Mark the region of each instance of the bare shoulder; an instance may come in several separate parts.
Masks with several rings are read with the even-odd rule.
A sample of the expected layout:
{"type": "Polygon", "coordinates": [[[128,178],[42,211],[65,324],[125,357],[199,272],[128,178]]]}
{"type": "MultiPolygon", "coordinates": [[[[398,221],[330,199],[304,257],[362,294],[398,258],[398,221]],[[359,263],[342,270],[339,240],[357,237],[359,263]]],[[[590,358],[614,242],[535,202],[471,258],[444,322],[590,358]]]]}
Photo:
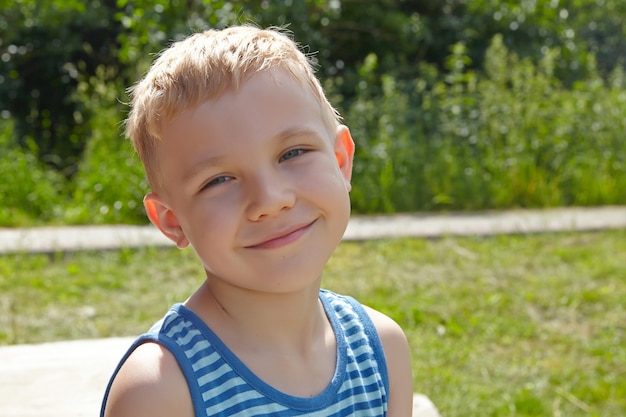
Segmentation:
{"type": "Polygon", "coordinates": [[[390,387],[388,410],[388,417],[410,417],[412,413],[413,389],[411,359],[409,345],[405,334],[401,327],[392,319],[384,314],[371,308],[364,306],[374,325],[377,331],[382,343],[388,370],[390,387]]]}
{"type": "Polygon", "coordinates": [[[146,343],[136,348],[123,365],[115,378],[106,404],[105,417],[148,416],[156,417],[165,416],[194,416],[192,403],[185,379],[174,356],[166,349],[156,343],[146,343]]]}
{"type": "Polygon", "coordinates": [[[400,326],[392,319],[386,315],[374,309],[367,306],[363,306],[371,319],[380,337],[383,344],[390,344],[395,346],[396,344],[409,346],[404,332],[400,326]]]}

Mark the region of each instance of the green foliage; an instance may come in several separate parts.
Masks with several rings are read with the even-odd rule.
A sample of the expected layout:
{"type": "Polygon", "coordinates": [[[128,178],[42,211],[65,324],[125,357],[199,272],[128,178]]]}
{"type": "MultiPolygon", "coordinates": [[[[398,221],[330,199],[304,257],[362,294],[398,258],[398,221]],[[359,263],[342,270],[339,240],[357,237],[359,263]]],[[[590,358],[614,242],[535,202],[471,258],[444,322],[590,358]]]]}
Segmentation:
{"type": "Polygon", "coordinates": [[[145,223],[146,219],[142,204],[143,197],[148,191],[148,185],[139,159],[135,154],[130,141],[124,138],[119,117],[121,113],[120,105],[114,92],[122,90],[114,89],[103,81],[105,77],[100,74],[80,84],[78,90],[81,100],[94,115],[89,121],[91,134],[77,174],[72,181],[72,195],[71,202],[66,209],[65,218],[67,222],[87,224],[112,223],[145,223]]]}
{"type": "Polygon", "coordinates": [[[355,166],[353,201],[356,211],[367,212],[447,209],[471,209],[616,204],[626,204],[626,139],[622,133],[626,127],[626,93],[623,71],[619,66],[606,82],[597,73],[592,55],[587,56],[586,71],[590,74],[588,79],[566,89],[554,74],[558,51],[548,51],[537,66],[528,58],[522,59],[507,50],[500,36],[496,36],[486,54],[485,63],[488,72],[484,75],[466,69],[471,62],[462,43],[455,45],[446,61],[448,74],[402,83],[389,75],[382,78],[383,96],[371,98],[365,93],[359,94],[346,118],[359,145],[355,166]]]}
{"type": "Polygon", "coordinates": [[[422,210],[503,208],[626,203],[624,140],[626,36],[626,3],[618,0],[532,1],[389,0],[373,2],[331,0],[237,1],[209,0],[88,0],[0,0],[0,117],[13,122],[2,158],[14,158],[2,169],[32,169],[32,181],[41,189],[37,210],[7,204],[26,204],[23,199],[5,197],[4,213],[5,224],[17,224],[30,221],[103,222],[142,222],[141,196],[147,188],[137,161],[119,135],[119,124],[126,116],[124,89],[143,75],[156,52],[191,32],[249,21],[260,26],[288,26],[305,51],[313,53],[330,100],[340,108],[358,143],[352,198],[355,211],[366,213],[422,210]]]}
{"type": "Polygon", "coordinates": [[[13,120],[0,119],[0,179],[0,226],[11,226],[25,224],[30,224],[34,221],[39,222],[51,222],[60,215],[62,201],[59,193],[63,182],[58,173],[40,164],[36,156],[36,151],[29,152],[15,146],[10,142],[14,139],[13,120]]]}
{"type": "Polygon", "coordinates": [[[39,160],[63,173],[67,178],[75,173],[76,165],[85,146],[86,123],[91,116],[81,102],[74,100],[74,94],[80,79],[94,74],[97,67],[104,65],[114,69],[112,77],[119,76],[119,71],[116,54],[116,34],[118,25],[113,19],[107,1],[25,0],[10,1],[4,0],[0,3],[0,53],[2,57],[0,75],[0,111],[13,118],[15,125],[16,144],[28,150],[34,142],[37,148],[35,155],[39,160]]]}

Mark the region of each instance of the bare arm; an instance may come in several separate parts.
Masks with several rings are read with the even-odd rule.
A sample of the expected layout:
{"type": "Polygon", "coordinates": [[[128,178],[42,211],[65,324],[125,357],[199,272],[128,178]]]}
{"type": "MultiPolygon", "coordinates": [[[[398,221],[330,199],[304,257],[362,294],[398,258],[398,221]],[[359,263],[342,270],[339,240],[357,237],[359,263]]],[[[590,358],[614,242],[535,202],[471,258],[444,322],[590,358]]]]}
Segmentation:
{"type": "Polygon", "coordinates": [[[388,370],[390,387],[388,410],[387,417],[411,417],[412,413],[413,393],[412,368],[409,347],[405,334],[398,324],[390,318],[383,314],[366,306],[365,307],[377,330],[382,343],[388,370]]]}
{"type": "Polygon", "coordinates": [[[163,417],[179,416],[184,417],[194,417],[194,412],[186,381],[173,355],[161,346],[153,343],[147,343],[138,347],[131,355],[121,368],[112,385],[105,411],[105,417],[133,417],[140,416],[163,417]]]}

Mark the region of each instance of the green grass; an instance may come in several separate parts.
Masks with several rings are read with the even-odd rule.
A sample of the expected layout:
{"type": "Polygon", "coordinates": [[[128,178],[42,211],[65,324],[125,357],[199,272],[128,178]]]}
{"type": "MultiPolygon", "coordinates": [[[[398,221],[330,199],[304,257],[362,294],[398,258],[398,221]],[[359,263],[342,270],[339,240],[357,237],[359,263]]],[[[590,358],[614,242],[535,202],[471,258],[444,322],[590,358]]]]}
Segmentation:
{"type": "MultiPolygon", "coordinates": [[[[406,239],[343,243],[327,267],[324,286],[339,292],[348,293],[394,317],[405,328],[413,350],[415,389],[430,396],[445,417],[460,416],[593,416],[626,416],[626,230],[617,231],[475,238],[406,239]]],[[[147,249],[44,255],[20,254],[0,257],[0,344],[29,343],[66,339],[138,334],[160,317],[171,303],[184,299],[202,280],[201,271],[191,250],[147,249]]]]}

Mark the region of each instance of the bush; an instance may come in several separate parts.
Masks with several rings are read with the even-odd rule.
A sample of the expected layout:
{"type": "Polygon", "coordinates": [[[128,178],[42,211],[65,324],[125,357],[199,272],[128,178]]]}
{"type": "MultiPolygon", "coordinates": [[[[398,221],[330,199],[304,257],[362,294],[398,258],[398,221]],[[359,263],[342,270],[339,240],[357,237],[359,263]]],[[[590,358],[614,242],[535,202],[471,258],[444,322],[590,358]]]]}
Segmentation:
{"type": "MultiPolygon", "coordinates": [[[[360,68],[356,99],[350,102],[340,100],[335,87],[340,78],[326,80],[326,87],[334,103],[340,103],[357,145],[351,198],[355,213],[382,213],[447,210],[473,210],[584,205],[626,204],[626,112],[626,78],[619,66],[606,80],[598,75],[592,54],[587,56],[586,71],[591,76],[566,88],[554,74],[555,63],[559,58],[556,50],[547,50],[542,60],[536,63],[508,51],[499,37],[495,37],[485,57],[486,73],[478,73],[468,69],[471,62],[463,44],[454,45],[447,59],[445,74],[429,64],[421,64],[418,78],[406,82],[391,74],[377,76],[378,57],[372,53],[360,68]]],[[[121,83],[105,82],[112,79],[103,65],[92,77],[80,81],[75,98],[94,116],[84,122],[86,149],[75,176],[68,179],[38,163],[34,141],[27,151],[17,145],[11,120],[0,120],[0,225],[9,226],[38,223],[147,223],[141,201],[148,188],[142,167],[129,142],[123,138],[120,124],[124,116],[121,83]]]]}
{"type": "Polygon", "coordinates": [[[480,75],[466,69],[469,59],[462,44],[455,45],[447,61],[447,75],[441,78],[433,68],[425,68],[420,72],[427,76],[402,84],[389,75],[382,78],[382,98],[370,97],[366,89],[361,91],[347,113],[347,120],[357,141],[353,198],[354,211],[365,213],[447,209],[466,210],[524,207],[619,204],[626,204],[626,139],[623,134],[626,127],[626,89],[623,70],[617,68],[606,83],[597,73],[593,56],[588,54],[587,70],[592,76],[568,89],[564,88],[553,73],[556,54],[549,50],[539,64],[519,58],[504,47],[501,37],[496,35],[486,55],[487,74],[480,75]]]}
{"type": "Polygon", "coordinates": [[[102,78],[94,77],[79,85],[79,94],[95,116],[89,120],[91,134],[77,172],[70,185],[71,190],[71,203],[65,214],[66,221],[70,223],[87,223],[91,224],[112,223],[141,223],[147,221],[142,204],[143,197],[148,190],[148,185],[139,158],[135,155],[130,142],[123,137],[121,126],[123,111],[116,94],[124,90],[120,86],[103,83],[102,78]]]}
{"type": "Polygon", "coordinates": [[[12,226],[26,224],[52,222],[60,216],[62,200],[60,192],[62,184],[62,177],[56,172],[40,164],[37,158],[37,149],[33,142],[29,142],[31,148],[30,152],[24,150],[13,143],[14,137],[13,121],[9,119],[0,119],[0,179],[0,226],[12,226]]]}

